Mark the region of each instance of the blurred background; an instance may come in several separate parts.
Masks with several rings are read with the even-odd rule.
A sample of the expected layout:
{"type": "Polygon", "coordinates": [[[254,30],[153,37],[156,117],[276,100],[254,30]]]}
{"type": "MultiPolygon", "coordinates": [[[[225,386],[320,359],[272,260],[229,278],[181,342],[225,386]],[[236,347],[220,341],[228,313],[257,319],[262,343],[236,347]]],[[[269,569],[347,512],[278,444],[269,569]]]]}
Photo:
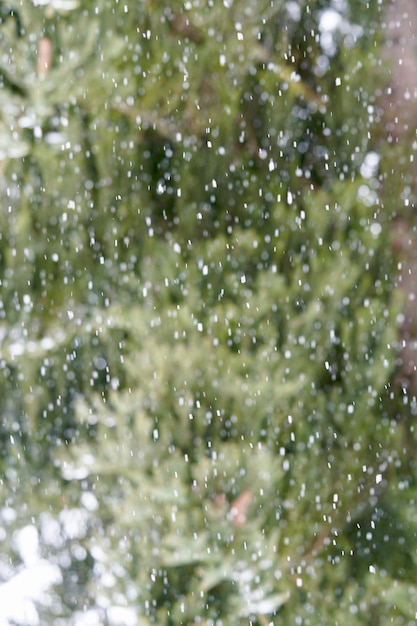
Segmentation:
{"type": "Polygon", "coordinates": [[[217,626],[289,624],[300,626],[413,624],[417,615],[416,416],[417,317],[415,309],[416,223],[417,5],[411,0],[197,0],[165,2],[158,0],[12,0],[0,3],[0,622],[1,626],[132,626],[194,624],[217,626]]]}

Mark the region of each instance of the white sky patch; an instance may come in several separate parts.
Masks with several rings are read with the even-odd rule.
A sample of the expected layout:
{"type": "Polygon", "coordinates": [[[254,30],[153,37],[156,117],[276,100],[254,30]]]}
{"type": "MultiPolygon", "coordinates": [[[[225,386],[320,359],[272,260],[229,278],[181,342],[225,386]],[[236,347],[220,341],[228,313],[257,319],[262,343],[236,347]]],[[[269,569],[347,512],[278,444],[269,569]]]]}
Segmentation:
{"type": "Polygon", "coordinates": [[[333,8],[329,8],[321,12],[319,22],[320,42],[323,52],[330,57],[334,56],[337,50],[336,33],[342,33],[345,46],[352,47],[363,33],[363,29],[358,24],[352,23],[345,19],[342,14],[333,8]]]}
{"type": "Polygon", "coordinates": [[[51,5],[54,10],[60,10],[67,11],[76,9],[79,5],[79,0],[35,0],[33,5],[38,6],[51,5]]]}
{"type": "Polygon", "coordinates": [[[136,626],[137,620],[136,612],[132,609],[128,607],[113,606],[107,609],[107,617],[108,621],[111,626],[136,626]]]}
{"type": "Polygon", "coordinates": [[[332,9],[328,9],[323,11],[320,17],[319,23],[320,37],[320,43],[324,53],[328,56],[333,56],[336,52],[336,45],[334,37],[334,33],[342,27],[343,21],[342,16],[336,11],[332,9]]]}
{"type": "Polygon", "coordinates": [[[39,541],[38,532],[35,526],[28,525],[16,532],[13,539],[17,550],[23,562],[25,567],[19,571],[6,582],[0,585],[0,626],[13,626],[17,624],[24,626],[39,626],[39,616],[35,604],[41,604],[48,601],[48,591],[52,585],[62,582],[62,576],[59,568],[45,560],[40,558],[39,551],[39,541]]]}
{"type": "Polygon", "coordinates": [[[301,17],[301,9],[298,3],[299,2],[291,1],[286,3],[286,9],[291,18],[295,21],[299,21],[301,17]]]}

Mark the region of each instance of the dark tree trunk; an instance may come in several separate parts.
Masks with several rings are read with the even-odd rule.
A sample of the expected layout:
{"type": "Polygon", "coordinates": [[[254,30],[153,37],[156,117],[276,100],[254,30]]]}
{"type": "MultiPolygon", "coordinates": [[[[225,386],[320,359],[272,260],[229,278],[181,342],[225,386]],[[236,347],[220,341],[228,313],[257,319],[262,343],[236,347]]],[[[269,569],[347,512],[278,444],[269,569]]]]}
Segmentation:
{"type": "Polygon", "coordinates": [[[387,7],[385,21],[385,40],[384,57],[390,64],[390,83],[387,90],[384,104],[386,119],[386,127],[391,141],[400,142],[415,136],[417,117],[417,2],[413,0],[391,0],[387,7]]]}
{"type": "Polygon", "coordinates": [[[384,121],[387,140],[392,145],[391,156],[387,162],[389,164],[385,173],[386,201],[391,206],[386,206],[387,214],[395,217],[393,240],[394,251],[398,256],[399,263],[398,267],[397,284],[404,293],[404,307],[400,330],[400,351],[401,363],[396,382],[406,392],[417,396],[417,247],[416,224],[417,174],[416,130],[417,126],[417,0],[391,0],[386,8],[384,60],[390,66],[390,80],[383,97],[384,121]]]}

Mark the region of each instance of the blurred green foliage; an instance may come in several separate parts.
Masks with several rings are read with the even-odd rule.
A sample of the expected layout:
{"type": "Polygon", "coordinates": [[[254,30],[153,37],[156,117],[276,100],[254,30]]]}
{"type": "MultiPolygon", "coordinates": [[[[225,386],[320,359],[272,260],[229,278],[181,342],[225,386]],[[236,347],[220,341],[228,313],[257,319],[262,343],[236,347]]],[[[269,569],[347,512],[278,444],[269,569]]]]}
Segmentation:
{"type": "MultiPolygon", "coordinates": [[[[0,24],[1,58],[0,182],[5,198],[0,216],[1,476],[6,505],[19,513],[8,530],[26,521],[40,527],[57,519],[62,539],[54,543],[41,533],[43,555],[64,571],[52,608],[43,609],[45,624],[76,623],[78,613],[96,610],[100,624],[111,624],[110,607],[131,608],[137,624],[304,624],[405,624],[414,618],[415,560],[414,470],[406,429],[393,418],[399,411],[415,414],[415,402],[391,386],[397,366],[397,318],[402,302],[393,288],[395,264],[389,251],[390,233],[380,208],[381,176],[362,177],[361,166],[379,132],[373,112],[384,76],[378,68],[379,3],[349,2],[325,48],[320,22],[329,3],[240,0],[217,2],[90,2],[15,3],[21,31],[12,16],[0,24]],[[65,528],[62,513],[82,511],[84,528],[74,538],[65,528]],[[36,71],[41,37],[53,46],[50,71],[36,71]]],[[[4,551],[12,555],[13,545],[4,537],[4,551]]]]}

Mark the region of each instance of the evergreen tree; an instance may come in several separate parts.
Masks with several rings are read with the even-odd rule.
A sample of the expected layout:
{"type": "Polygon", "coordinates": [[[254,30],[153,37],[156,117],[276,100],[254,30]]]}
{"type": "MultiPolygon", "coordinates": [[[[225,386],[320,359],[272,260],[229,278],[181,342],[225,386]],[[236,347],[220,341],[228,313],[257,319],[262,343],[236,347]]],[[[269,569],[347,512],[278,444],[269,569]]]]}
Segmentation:
{"type": "MultiPolygon", "coordinates": [[[[9,531],[31,523],[38,527],[42,553],[62,571],[62,584],[55,587],[56,601],[43,609],[45,623],[76,623],[87,610],[97,623],[167,624],[404,624],[415,614],[415,554],[409,549],[416,531],[411,493],[415,469],[409,457],[413,433],[396,420],[400,412],[416,413],[415,400],[392,386],[399,368],[397,319],[403,303],[394,285],[395,260],[389,252],[391,235],[381,201],[383,173],[378,171],[373,150],[382,150],[375,108],[385,76],[379,62],[379,6],[358,0],[330,9],[320,0],[298,2],[241,0],[203,3],[87,2],[26,3],[5,10],[0,32],[8,57],[2,63],[2,184],[7,200],[1,216],[2,317],[2,472],[7,508],[20,516],[2,514],[9,531]]],[[[8,533],[3,541],[16,569],[22,556],[8,533]]]]}

